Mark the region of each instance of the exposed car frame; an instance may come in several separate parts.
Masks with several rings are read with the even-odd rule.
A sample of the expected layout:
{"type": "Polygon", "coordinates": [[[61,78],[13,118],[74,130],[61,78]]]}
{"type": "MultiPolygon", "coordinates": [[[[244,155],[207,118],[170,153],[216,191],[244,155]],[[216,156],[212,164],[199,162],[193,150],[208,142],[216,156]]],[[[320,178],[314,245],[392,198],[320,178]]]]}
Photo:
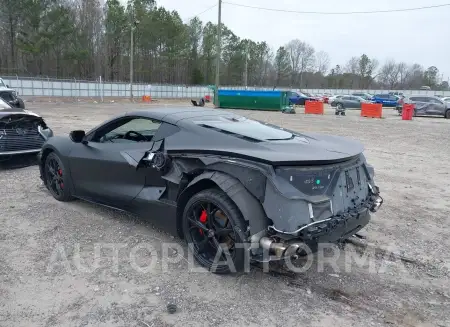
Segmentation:
{"type": "Polygon", "coordinates": [[[45,141],[53,135],[53,131],[47,126],[43,118],[37,114],[30,111],[12,107],[0,98],[0,158],[16,155],[38,153],[45,141]]]}

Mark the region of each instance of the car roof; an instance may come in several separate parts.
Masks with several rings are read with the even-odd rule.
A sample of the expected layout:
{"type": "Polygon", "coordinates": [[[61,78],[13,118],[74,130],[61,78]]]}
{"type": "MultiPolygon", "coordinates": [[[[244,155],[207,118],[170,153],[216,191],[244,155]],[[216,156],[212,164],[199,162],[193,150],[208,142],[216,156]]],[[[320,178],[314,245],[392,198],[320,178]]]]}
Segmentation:
{"type": "Polygon", "coordinates": [[[222,110],[203,108],[183,107],[159,107],[145,110],[141,110],[129,112],[124,115],[129,116],[140,116],[154,119],[164,121],[168,123],[175,124],[180,121],[188,119],[190,120],[197,117],[214,116],[238,116],[236,114],[222,110]]]}

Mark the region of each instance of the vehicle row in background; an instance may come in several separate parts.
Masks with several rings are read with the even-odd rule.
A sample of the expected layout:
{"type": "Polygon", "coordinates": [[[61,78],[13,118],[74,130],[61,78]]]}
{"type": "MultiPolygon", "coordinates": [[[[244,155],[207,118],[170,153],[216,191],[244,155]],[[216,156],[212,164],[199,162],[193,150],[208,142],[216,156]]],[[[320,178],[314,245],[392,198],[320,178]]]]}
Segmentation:
{"type": "MultiPolygon", "coordinates": [[[[401,100],[406,104],[414,104],[414,116],[443,116],[448,119],[450,119],[450,97],[440,98],[436,96],[416,95],[411,95],[413,96],[408,96],[401,100]]],[[[402,106],[398,106],[397,110],[400,116],[402,113],[402,106]]]]}

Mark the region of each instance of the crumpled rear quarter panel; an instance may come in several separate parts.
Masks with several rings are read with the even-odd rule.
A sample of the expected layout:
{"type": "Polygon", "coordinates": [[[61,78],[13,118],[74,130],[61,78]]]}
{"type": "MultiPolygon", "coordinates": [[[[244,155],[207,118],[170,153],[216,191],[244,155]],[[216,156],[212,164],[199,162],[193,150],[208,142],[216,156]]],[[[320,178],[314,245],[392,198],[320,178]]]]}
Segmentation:
{"type": "Polygon", "coordinates": [[[289,172],[289,178],[285,173],[282,178],[279,174],[273,179],[267,179],[265,198],[262,204],[268,218],[272,220],[275,228],[285,232],[292,232],[309,223],[326,219],[332,216],[358,206],[365,200],[369,193],[368,182],[372,178],[363,154],[357,158],[348,162],[320,167],[285,167],[289,172]],[[299,190],[296,183],[298,179],[304,180],[306,176],[320,176],[328,180],[328,186],[318,191],[317,189],[303,192],[299,190]]]}

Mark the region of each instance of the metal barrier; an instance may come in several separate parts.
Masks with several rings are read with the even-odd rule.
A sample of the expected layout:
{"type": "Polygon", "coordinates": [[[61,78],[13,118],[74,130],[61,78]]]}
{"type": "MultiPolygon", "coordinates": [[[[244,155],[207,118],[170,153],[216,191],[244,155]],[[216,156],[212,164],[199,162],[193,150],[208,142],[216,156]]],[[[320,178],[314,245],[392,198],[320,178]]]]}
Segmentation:
{"type": "MultiPolygon", "coordinates": [[[[92,81],[72,79],[57,79],[41,77],[37,78],[14,76],[2,76],[5,82],[18,91],[21,95],[28,96],[46,96],[69,97],[79,98],[82,97],[93,97],[101,99],[105,97],[130,97],[130,84],[118,82],[104,82],[100,79],[92,81]]],[[[133,85],[133,96],[140,99],[145,95],[149,95],[154,99],[162,98],[169,99],[184,99],[189,98],[194,99],[198,99],[207,95],[213,96],[213,88],[206,86],[172,85],[159,85],[155,84],[151,85],[139,83],[133,85]]],[[[335,94],[349,94],[357,92],[364,92],[373,94],[393,92],[401,92],[406,95],[416,94],[417,95],[437,95],[450,96],[450,91],[412,90],[378,90],[372,89],[368,90],[346,89],[304,89],[303,91],[315,94],[322,94],[326,93],[335,94]]],[[[246,87],[246,90],[271,91],[275,88],[261,87],[246,87]]],[[[243,89],[243,86],[223,86],[224,89],[243,89]]],[[[281,87],[274,89],[280,91],[287,91],[293,89],[281,87]]]]}

